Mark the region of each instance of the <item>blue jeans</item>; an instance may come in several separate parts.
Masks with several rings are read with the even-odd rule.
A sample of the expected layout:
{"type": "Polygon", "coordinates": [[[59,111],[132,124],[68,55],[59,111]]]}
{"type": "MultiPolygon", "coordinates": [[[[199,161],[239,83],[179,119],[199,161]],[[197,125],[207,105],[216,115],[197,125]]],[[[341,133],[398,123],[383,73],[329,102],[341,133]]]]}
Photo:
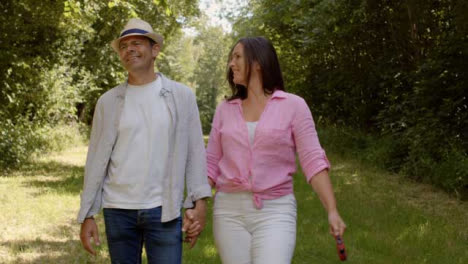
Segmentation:
{"type": "Polygon", "coordinates": [[[104,216],[107,240],[112,264],[140,264],[143,244],[144,244],[149,264],[181,264],[182,254],[182,221],[181,217],[165,223],[161,223],[161,207],[149,209],[133,210],[104,208],[104,216]]]}

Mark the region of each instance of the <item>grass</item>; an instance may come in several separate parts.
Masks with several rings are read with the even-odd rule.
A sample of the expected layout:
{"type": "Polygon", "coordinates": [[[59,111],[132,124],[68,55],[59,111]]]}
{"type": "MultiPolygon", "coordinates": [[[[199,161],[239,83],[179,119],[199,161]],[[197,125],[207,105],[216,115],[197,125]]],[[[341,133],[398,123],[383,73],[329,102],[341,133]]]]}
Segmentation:
{"type": "MultiPolygon", "coordinates": [[[[333,165],[332,177],[340,211],[348,226],[344,239],[348,250],[349,259],[347,263],[427,263],[456,264],[468,263],[468,204],[457,200],[430,186],[411,182],[397,175],[393,175],[329,153],[329,157],[333,165]]],[[[106,244],[102,217],[97,218],[100,229],[103,245],[99,247],[97,257],[90,256],[83,250],[79,241],[79,225],[74,221],[78,210],[86,148],[82,146],[40,158],[20,169],[0,177],[0,263],[110,263],[106,244]]],[[[295,191],[298,202],[298,228],[297,243],[293,263],[339,263],[333,238],[328,234],[326,215],[317,197],[305,183],[304,177],[299,173],[295,178],[295,191]]],[[[197,264],[220,263],[212,238],[210,211],[208,225],[195,248],[191,250],[184,248],[184,263],[197,264]]]]}

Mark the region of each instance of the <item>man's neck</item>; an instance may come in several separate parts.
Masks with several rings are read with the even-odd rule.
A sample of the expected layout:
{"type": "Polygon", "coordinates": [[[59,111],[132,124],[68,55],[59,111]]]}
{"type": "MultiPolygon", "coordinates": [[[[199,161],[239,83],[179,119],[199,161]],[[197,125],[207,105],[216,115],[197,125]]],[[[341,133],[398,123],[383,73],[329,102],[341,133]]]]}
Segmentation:
{"type": "Polygon", "coordinates": [[[144,85],[152,82],[156,80],[158,76],[156,75],[154,71],[143,74],[128,73],[128,84],[140,86],[138,85],[144,85]]]}

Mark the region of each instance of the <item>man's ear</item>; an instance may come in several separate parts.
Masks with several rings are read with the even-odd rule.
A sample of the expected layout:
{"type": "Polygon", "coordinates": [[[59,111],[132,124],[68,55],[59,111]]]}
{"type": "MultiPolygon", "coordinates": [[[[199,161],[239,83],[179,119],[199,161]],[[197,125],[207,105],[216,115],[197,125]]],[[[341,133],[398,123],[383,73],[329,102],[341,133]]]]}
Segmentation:
{"type": "Polygon", "coordinates": [[[152,47],[152,55],[153,59],[157,59],[156,58],[158,55],[160,51],[160,47],[159,44],[155,43],[152,47]]]}

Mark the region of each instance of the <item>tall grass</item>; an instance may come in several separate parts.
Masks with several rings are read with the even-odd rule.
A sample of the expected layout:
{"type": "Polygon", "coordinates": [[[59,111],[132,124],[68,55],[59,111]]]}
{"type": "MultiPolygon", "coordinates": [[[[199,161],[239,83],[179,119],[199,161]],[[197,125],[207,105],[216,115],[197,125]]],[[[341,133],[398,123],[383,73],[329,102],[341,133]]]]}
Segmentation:
{"type": "MultiPolygon", "coordinates": [[[[389,263],[442,263],[459,264],[468,263],[468,204],[452,198],[448,195],[428,185],[415,183],[397,175],[391,174],[329,151],[328,154],[333,166],[331,174],[340,211],[348,226],[344,239],[348,250],[349,259],[347,263],[389,263]]],[[[18,170],[0,177],[0,263],[110,263],[107,248],[102,217],[97,217],[102,242],[97,257],[90,256],[82,248],[79,241],[79,226],[75,221],[82,184],[83,167],[86,150],[85,146],[79,146],[60,153],[44,156],[18,170]]],[[[298,228],[296,249],[293,263],[298,264],[321,263],[339,263],[333,238],[328,234],[327,218],[316,195],[299,172],[295,177],[295,191],[298,202],[298,228]]],[[[184,249],[184,263],[195,264],[220,263],[212,238],[210,210],[206,229],[193,250],[184,249]]]]}

